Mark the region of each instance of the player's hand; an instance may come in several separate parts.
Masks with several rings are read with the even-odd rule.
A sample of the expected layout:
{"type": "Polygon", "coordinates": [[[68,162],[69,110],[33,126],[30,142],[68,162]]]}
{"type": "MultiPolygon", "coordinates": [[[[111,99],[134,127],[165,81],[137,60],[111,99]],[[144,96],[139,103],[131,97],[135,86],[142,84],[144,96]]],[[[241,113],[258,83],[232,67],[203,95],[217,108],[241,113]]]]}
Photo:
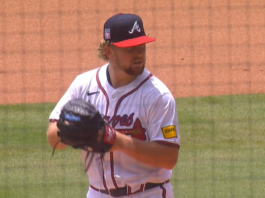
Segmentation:
{"type": "Polygon", "coordinates": [[[89,150],[98,153],[103,153],[108,152],[111,148],[114,142],[116,135],[116,131],[111,127],[108,124],[102,117],[95,107],[95,106],[88,102],[82,99],[75,99],[68,102],[63,108],[60,115],[60,118],[57,123],[58,130],[57,134],[61,142],[72,147],[85,150],[89,150]]]}

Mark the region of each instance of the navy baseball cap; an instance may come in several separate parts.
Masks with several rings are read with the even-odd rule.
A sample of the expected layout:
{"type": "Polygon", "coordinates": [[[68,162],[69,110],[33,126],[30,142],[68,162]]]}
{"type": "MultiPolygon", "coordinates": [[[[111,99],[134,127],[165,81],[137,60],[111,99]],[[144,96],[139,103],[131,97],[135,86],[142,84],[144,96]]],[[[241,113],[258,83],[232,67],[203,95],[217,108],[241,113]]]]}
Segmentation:
{"type": "Polygon", "coordinates": [[[109,42],[118,47],[130,47],[147,43],[155,41],[157,39],[146,36],[143,25],[142,19],[138,16],[134,14],[126,14],[120,13],[111,17],[105,22],[103,32],[103,36],[104,40],[109,42]]]}

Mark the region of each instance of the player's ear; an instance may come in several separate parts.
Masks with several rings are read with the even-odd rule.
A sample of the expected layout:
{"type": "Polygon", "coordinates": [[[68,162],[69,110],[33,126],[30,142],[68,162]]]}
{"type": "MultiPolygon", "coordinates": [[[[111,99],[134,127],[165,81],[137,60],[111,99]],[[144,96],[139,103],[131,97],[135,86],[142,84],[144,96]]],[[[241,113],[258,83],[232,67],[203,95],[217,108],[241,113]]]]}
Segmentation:
{"type": "Polygon", "coordinates": [[[109,58],[107,59],[112,59],[116,56],[114,56],[114,52],[110,45],[106,46],[104,48],[105,51],[105,55],[109,58]]]}

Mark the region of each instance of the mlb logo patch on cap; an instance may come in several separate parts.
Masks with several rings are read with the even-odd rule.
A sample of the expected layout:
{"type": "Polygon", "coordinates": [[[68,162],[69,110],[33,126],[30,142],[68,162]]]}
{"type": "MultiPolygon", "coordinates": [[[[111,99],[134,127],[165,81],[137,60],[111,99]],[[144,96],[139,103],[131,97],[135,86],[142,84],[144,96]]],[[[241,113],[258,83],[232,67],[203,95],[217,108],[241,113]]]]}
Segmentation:
{"type": "Polygon", "coordinates": [[[105,38],[106,39],[111,39],[110,30],[111,29],[105,29],[105,36],[104,34],[105,38]]]}

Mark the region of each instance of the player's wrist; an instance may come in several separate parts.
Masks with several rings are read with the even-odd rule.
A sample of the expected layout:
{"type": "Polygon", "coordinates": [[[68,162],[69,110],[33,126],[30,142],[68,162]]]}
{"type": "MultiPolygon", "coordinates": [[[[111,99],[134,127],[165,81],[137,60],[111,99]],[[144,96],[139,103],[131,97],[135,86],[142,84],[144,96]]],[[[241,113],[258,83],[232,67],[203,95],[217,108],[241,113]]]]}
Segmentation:
{"type": "Polygon", "coordinates": [[[116,132],[116,137],[114,141],[114,143],[110,151],[115,151],[122,150],[122,141],[126,136],[122,134],[117,131],[116,132]]]}

